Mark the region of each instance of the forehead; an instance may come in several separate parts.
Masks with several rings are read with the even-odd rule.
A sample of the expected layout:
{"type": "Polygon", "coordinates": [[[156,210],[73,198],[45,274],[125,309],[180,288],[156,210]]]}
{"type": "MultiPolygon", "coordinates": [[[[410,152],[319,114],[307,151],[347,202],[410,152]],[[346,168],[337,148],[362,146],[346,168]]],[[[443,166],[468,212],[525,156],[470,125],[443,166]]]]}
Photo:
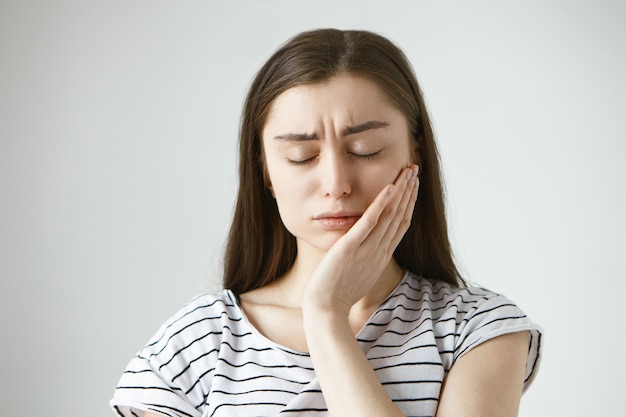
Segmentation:
{"type": "Polygon", "coordinates": [[[283,92],[271,103],[263,130],[275,128],[281,125],[285,127],[300,127],[304,129],[312,129],[314,124],[324,121],[331,121],[337,124],[350,124],[362,122],[366,119],[376,119],[387,118],[392,122],[397,119],[404,119],[404,116],[378,84],[367,78],[350,74],[342,74],[320,83],[298,85],[283,92]]]}

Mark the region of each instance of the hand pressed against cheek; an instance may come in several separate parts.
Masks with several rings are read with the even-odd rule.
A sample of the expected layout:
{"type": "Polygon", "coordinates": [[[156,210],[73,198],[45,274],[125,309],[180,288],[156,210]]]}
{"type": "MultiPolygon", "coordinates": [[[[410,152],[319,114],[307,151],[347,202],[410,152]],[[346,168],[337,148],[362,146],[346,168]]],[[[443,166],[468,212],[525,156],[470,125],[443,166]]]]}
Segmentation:
{"type": "Polygon", "coordinates": [[[393,185],[385,186],[358,222],[333,244],[307,283],[304,297],[307,308],[337,312],[346,316],[354,304],[363,297],[376,285],[385,269],[388,265],[396,248],[409,226],[417,197],[418,179],[416,165],[408,169],[403,169],[393,185]]]}

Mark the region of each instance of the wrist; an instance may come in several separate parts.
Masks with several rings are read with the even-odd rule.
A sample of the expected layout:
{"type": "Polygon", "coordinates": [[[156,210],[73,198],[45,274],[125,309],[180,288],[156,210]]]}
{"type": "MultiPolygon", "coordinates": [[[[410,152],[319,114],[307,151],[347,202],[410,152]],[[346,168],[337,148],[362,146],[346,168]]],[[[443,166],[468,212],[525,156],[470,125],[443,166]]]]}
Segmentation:
{"type": "Polygon", "coordinates": [[[346,329],[350,329],[349,322],[349,308],[345,308],[330,307],[314,304],[303,304],[302,308],[303,322],[305,333],[313,333],[322,332],[327,333],[337,331],[342,331],[346,329]]]}
{"type": "Polygon", "coordinates": [[[348,317],[352,306],[347,303],[336,300],[324,300],[317,297],[304,297],[301,306],[303,314],[315,317],[331,318],[336,317],[348,317]]]}

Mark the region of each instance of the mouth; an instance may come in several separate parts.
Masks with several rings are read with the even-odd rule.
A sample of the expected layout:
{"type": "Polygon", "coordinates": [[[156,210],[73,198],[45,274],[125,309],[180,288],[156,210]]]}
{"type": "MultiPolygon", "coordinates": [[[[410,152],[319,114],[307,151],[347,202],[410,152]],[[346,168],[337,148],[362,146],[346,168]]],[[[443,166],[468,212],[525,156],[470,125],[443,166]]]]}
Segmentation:
{"type": "Polygon", "coordinates": [[[320,226],[326,229],[331,230],[346,230],[351,228],[360,218],[362,214],[342,212],[338,212],[336,213],[324,213],[313,218],[314,222],[320,226]]]}

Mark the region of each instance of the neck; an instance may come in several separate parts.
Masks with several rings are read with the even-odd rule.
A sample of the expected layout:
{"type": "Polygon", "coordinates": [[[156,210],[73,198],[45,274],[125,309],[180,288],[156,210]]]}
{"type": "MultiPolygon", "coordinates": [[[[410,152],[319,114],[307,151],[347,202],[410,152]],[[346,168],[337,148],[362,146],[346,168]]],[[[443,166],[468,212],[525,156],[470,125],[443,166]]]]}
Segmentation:
{"type": "MultiPolygon", "coordinates": [[[[313,248],[306,244],[298,243],[298,254],[293,265],[287,273],[278,279],[274,285],[277,286],[282,298],[287,306],[299,308],[302,304],[302,297],[303,291],[308,279],[313,273],[321,261],[326,252],[313,248]]],[[[373,308],[377,308],[388,296],[400,282],[404,274],[403,269],[398,265],[393,257],[381,274],[378,280],[369,293],[354,305],[352,309],[363,310],[369,310],[373,308]]]]}

